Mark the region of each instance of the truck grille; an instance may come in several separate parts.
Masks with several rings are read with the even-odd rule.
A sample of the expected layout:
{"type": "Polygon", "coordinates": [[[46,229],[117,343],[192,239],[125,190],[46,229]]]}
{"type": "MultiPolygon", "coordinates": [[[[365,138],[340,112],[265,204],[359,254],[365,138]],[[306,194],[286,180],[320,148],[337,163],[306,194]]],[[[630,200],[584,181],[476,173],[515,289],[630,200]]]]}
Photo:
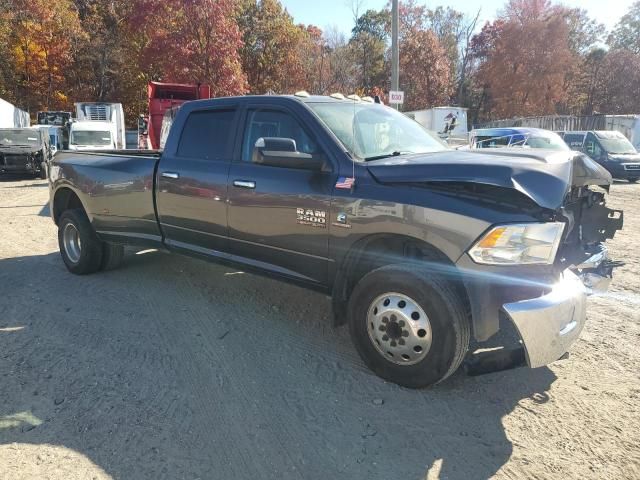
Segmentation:
{"type": "Polygon", "coordinates": [[[624,164],[624,169],[627,170],[634,170],[632,171],[640,170],[640,164],[624,164]]]}
{"type": "Polygon", "coordinates": [[[7,167],[11,167],[24,166],[30,159],[28,155],[12,154],[5,154],[0,156],[0,164],[7,167]]]}

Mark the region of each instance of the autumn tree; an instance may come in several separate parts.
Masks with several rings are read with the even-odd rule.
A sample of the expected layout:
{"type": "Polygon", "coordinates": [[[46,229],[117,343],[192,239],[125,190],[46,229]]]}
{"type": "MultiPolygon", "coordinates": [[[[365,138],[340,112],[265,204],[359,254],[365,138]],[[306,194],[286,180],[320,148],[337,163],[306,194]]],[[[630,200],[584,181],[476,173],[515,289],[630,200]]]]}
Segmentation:
{"type": "Polygon", "coordinates": [[[73,3],[69,0],[5,0],[0,3],[0,16],[3,20],[6,39],[9,49],[13,54],[3,67],[5,79],[10,83],[6,87],[13,91],[12,98],[19,104],[29,110],[53,108],[65,108],[69,106],[66,81],[67,70],[73,60],[73,41],[83,36],[77,12],[73,3]],[[7,25],[10,30],[6,31],[7,25]]]}
{"type": "Polygon", "coordinates": [[[640,1],[636,1],[630,8],[628,12],[623,16],[609,36],[608,43],[613,49],[622,49],[627,50],[640,55],[640,1]]]}
{"type": "Polygon", "coordinates": [[[429,29],[426,8],[418,4],[413,0],[409,0],[402,3],[399,8],[400,26],[399,38],[400,58],[400,87],[405,93],[405,99],[404,110],[411,110],[422,109],[449,103],[453,84],[449,58],[446,51],[442,46],[433,30],[429,29]]]}
{"type": "Polygon", "coordinates": [[[486,25],[474,40],[475,54],[480,61],[478,79],[490,103],[484,107],[490,107],[493,117],[504,118],[523,115],[540,115],[553,113],[557,104],[566,100],[567,93],[564,84],[567,67],[574,61],[574,55],[569,46],[569,28],[562,14],[552,6],[548,0],[509,0],[504,11],[495,22],[486,25]]]}
{"type": "Polygon", "coordinates": [[[351,49],[344,34],[335,28],[331,28],[325,31],[323,35],[325,39],[328,52],[328,70],[329,78],[327,87],[324,93],[348,92],[346,93],[354,92],[358,86],[358,67],[353,49],[351,49]]]}
{"type": "Polygon", "coordinates": [[[640,55],[625,49],[608,51],[603,61],[602,72],[603,78],[601,82],[601,93],[594,100],[594,109],[600,113],[617,114],[623,114],[636,113],[640,111],[640,55]]]}
{"type": "Polygon", "coordinates": [[[69,73],[70,81],[74,82],[74,90],[76,94],[76,100],[113,101],[119,92],[120,79],[126,69],[133,66],[137,66],[137,60],[127,34],[127,22],[132,12],[133,2],[125,0],[75,0],[81,22],[86,34],[83,39],[76,46],[76,53],[74,66],[69,73]]]}
{"type": "Polygon", "coordinates": [[[568,45],[571,51],[579,55],[587,55],[602,40],[606,30],[604,25],[591,18],[586,10],[581,8],[569,8],[561,6],[554,6],[555,13],[563,16],[568,27],[568,45]]]}
{"type": "Polygon", "coordinates": [[[250,92],[263,94],[272,91],[278,93],[291,93],[297,90],[309,88],[306,82],[304,63],[297,53],[301,51],[301,45],[307,38],[303,29],[293,23],[293,19],[277,0],[242,0],[237,18],[242,33],[240,51],[241,64],[248,80],[250,92]]]}
{"type": "Polygon", "coordinates": [[[388,37],[388,30],[390,22],[390,13],[386,10],[380,11],[368,10],[357,18],[349,43],[359,71],[358,85],[365,89],[370,89],[376,86],[387,85],[390,74],[390,65],[385,60],[385,55],[387,48],[386,41],[388,37]]]}
{"type": "Polygon", "coordinates": [[[448,59],[450,70],[450,78],[454,83],[457,75],[460,56],[459,45],[462,40],[464,32],[464,14],[449,7],[438,6],[434,9],[426,9],[425,14],[425,25],[427,29],[432,31],[438,40],[448,59]]]}
{"type": "Polygon", "coordinates": [[[159,3],[152,0],[139,0],[138,8],[142,10],[147,20],[146,29],[147,43],[142,51],[139,64],[153,79],[165,81],[191,83],[208,83],[211,87],[212,96],[235,95],[245,93],[247,89],[246,77],[243,72],[239,53],[242,43],[242,36],[235,18],[237,4],[229,0],[166,0],[159,3]]]}

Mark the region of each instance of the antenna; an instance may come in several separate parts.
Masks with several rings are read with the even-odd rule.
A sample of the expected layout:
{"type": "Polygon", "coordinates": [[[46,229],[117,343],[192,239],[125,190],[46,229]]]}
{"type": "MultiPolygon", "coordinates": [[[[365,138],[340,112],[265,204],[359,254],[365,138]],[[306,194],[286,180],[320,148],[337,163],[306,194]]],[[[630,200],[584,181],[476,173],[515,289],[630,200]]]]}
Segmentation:
{"type": "MultiPolygon", "coordinates": [[[[356,145],[356,129],[355,125],[356,115],[356,98],[352,98],[352,96],[348,97],[351,98],[353,103],[353,111],[352,126],[353,146],[355,152],[356,145]]],[[[352,178],[351,191],[352,193],[355,185],[355,158],[352,157],[352,178]]]]}

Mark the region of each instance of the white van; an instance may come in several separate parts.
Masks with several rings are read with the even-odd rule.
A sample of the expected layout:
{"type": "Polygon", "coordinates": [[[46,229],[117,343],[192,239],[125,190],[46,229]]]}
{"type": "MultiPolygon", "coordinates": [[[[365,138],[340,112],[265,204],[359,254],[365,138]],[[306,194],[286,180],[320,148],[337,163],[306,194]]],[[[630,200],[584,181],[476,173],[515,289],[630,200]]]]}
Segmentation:
{"type": "Polygon", "coordinates": [[[71,123],[70,127],[69,142],[69,150],[111,150],[116,149],[116,128],[114,124],[110,122],[100,121],[77,121],[71,123]]]}

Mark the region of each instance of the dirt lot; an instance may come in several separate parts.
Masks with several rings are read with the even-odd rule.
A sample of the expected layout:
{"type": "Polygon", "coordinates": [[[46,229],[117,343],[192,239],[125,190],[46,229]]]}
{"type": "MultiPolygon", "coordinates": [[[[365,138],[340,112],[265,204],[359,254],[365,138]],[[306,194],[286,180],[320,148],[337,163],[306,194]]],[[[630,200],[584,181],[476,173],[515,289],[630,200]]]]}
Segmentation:
{"type": "Polygon", "coordinates": [[[0,479],[42,478],[203,479],[377,479],[586,478],[603,479],[640,478],[640,273],[640,186],[615,184],[611,203],[625,209],[627,227],[612,243],[613,254],[628,264],[617,272],[611,294],[591,300],[588,324],[570,359],[538,370],[521,369],[475,377],[459,373],[439,387],[418,392],[388,384],[368,372],[352,348],[346,328],[333,329],[330,324],[330,304],[326,297],[267,279],[164,253],[129,254],[125,266],[112,272],[79,278],[66,272],[58,253],[55,227],[48,216],[46,184],[41,180],[0,181],[0,479]]]}

